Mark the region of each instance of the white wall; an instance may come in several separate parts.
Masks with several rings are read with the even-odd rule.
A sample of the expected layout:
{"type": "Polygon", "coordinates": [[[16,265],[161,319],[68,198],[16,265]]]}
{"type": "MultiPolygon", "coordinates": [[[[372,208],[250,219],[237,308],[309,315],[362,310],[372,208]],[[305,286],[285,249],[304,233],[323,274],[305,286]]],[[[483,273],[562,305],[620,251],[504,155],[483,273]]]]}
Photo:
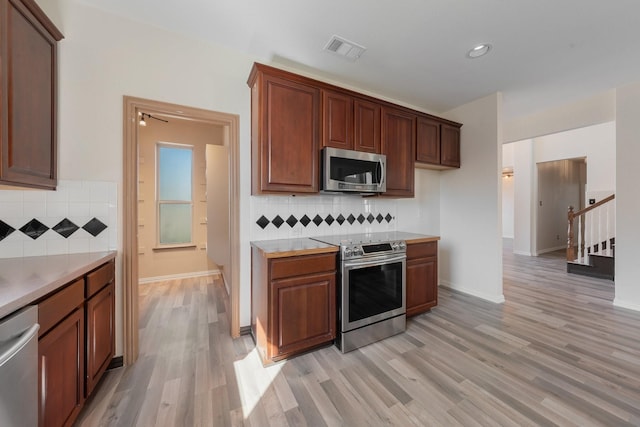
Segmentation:
{"type": "Polygon", "coordinates": [[[616,114],[616,99],[615,90],[610,90],[580,100],[562,105],[526,116],[515,118],[504,123],[503,142],[512,142],[594,125],[614,121],[616,114]]]}
{"type": "Polygon", "coordinates": [[[640,181],[640,168],[637,163],[640,158],[640,82],[617,89],[616,112],[617,110],[616,127],[617,141],[616,168],[616,221],[617,233],[616,237],[615,296],[614,304],[623,307],[640,310],[640,248],[637,244],[640,240],[640,227],[638,223],[640,216],[640,201],[638,185],[640,181]]]}
{"type": "Polygon", "coordinates": [[[534,212],[534,189],[537,189],[537,181],[535,178],[535,166],[533,154],[533,140],[529,139],[516,142],[512,144],[513,148],[514,188],[514,230],[513,253],[523,255],[532,255],[536,225],[534,221],[535,217],[534,212]]]}
{"type": "Polygon", "coordinates": [[[503,302],[502,285],[502,270],[501,175],[502,153],[501,117],[502,101],[501,94],[497,93],[456,108],[446,113],[446,117],[464,124],[461,130],[461,163],[463,167],[457,170],[443,171],[440,178],[441,185],[440,192],[440,231],[442,238],[440,243],[439,264],[440,281],[444,285],[495,302],[503,302]]]}

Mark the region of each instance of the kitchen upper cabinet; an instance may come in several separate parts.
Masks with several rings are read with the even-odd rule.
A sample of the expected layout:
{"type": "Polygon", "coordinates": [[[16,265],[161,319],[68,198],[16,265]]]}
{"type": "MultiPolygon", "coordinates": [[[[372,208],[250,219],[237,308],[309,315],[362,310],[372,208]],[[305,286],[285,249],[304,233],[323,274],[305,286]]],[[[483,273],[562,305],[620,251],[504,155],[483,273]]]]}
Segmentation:
{"type": "Polygon", "coordinates": [[[335,339],[336,329],[336,254],[305,255],[280,258],[266,258],[258,248],[254,247],[252,251],[252,312],[251,329],[260,355],[265,365],[331,342],[335,339]]]}
{"type": "Polygon", "coordinates": [[[255,63],[248,83],[252,90],[252,194],[264,194],[281,192],[292,193],[318,193],[318,182],[320,135],[320,89],[305,83],[303,79],[297,79],[288,73],[255,63]]]}
{"type": "Polygon", "coordinates": [[[13,186],[22,186],[47,189],[55,189],[57,182],[57,153],[56,130],[57,62],[56,43],[64,37],[33,0],[0,0],[0,183],[13,186]]]}
{"type": "Polygon", "coordinates": [[[441,124],[441,164],[444,166],[448,166],[458,168],[460,167],[460,127],[446,124],[441,124]]]}
{"type": "Polygon", "coordinates": [[[383,107],[378,103],[356,98],[354,101],[354,115],[355,119],[354,134],[354,150],[359,151],[377,153],[381,153],[381,111],[383,107]]]}
{"type": "Polygon", "coordinates": [[[380,125],[381,105],[343,93],[329,90],[323,90],[323,146],[374,153],[380,153],[380,141],[381,129],[380,125]]]}
{"type": "Polygon", "coordinates": [[[387,174],[386,183],[387,191],[384,195],[400,197],[414,197],[414,191],[415,142],[416,138],[416,124],[417,116],[411,112],[399,109],[385,107],[382,111],[382,128],[381,151],[387,158],[387,174]]]}
{"type": "Polygon", "coordinates": [[[437,242],[428,242],[424,243],[407,243],[407,250],[406,275],[406,304],[407,316],[411,316],[419,314],[429,310],[433,307],[437,305],[438,299],[437,246],[437,242]]]}
{"type": "Polygon", "coordinates": [[[460,125],[455,125],[447,123],[428,117],[418,117],[416,131],[416,165],[425,168],[441,169],[460,168],[460,125]]]}
{"type": "Polygon", "coordinates": [[[342,149],[354,150],[353,97],[341,93],[323,89],[322,94],[323,104],[322,108],[323,112],[323,147],[332,147],[342,149]]]}

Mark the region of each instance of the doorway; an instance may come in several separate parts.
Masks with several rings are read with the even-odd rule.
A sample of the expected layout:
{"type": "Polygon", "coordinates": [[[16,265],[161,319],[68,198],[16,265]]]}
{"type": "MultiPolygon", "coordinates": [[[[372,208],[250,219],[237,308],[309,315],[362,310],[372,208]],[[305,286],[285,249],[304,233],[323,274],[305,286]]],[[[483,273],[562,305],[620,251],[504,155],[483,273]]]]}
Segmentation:
{"type": "Polygon", "coordinates": [[[124,363],[128,365],[136,361],[138,354],[138,189],[138,117],[140,112],[215,124],[224,128],[227,136],[229,157],[229,198],[230,276],[231,328],[230,333],[232,337],[240,336],[239,317],[239,152],[239,116],[235,115],[144,99],[124,96],[124,104],[123,189],[123,261],[122,265],[123,313],[123,349],[124,363]]]}

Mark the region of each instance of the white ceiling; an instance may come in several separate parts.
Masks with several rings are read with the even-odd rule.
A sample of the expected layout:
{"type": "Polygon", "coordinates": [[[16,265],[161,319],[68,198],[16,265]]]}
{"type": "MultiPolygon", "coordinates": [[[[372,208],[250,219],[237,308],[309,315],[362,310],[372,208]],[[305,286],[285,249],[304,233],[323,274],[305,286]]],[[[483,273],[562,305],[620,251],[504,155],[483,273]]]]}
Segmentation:
{"type": "Polygon", "coordinates": [[[614,87],[640,80],[640,0],[330,0],[316,1],[294,0],[81,0],[88,4],[129,18],[240,50],[267,62],[279,63],[369,91],[437,113],[442,112],[497,91],[503,92],[505,118],[510,118],[527,114],[567,102],[578,100],[614,87]],[[368,49],[355,63],[322,50],[330,37],[335,34],[364,46],[368,49]],[[492,43],[493,49],[487,56],[472,60],[466,58],[466,52],[477,43],[492,43]]]}

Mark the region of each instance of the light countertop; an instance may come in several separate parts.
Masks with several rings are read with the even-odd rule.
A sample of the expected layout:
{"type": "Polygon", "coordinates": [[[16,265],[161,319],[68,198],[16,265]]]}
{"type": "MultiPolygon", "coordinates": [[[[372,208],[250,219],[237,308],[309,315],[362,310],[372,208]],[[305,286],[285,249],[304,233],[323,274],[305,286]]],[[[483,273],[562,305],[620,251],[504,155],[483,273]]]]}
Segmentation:
{"type": "Polygon", "coordinates": [[[0,259],[0,318],[5,316],[25,306],[30,304],[99,266],[115,258],[117,251],[108,251],[106,252],[86,253],[44,256],[0,259]]]}
{"type": "Polygon", "coordinates": [[[313,240],[309,238],[295,238],[291,239],[280,239],[274,240],[252,241],[251,245],[259,249],[266,258],[278,258],[294,256],[329,253],[338,253],[338,247],[313,240]]]}
{"type": "MultiPolygon", "coordinates": [[[[338,252],[338,247],[336,246],[314,240],[311,238],[294,238],[290,239],[280,239],[272,240],[252,241],[251,245],[259,249],[266,258],[278,258],[305,255],[338,252]]],[[[397,240],[404,240],[408,243],[420,243],[431,242],[440,240],[439,236],[426,235],[422,234],[399,231],[384,233],[388,239],[397,240]]]]}

